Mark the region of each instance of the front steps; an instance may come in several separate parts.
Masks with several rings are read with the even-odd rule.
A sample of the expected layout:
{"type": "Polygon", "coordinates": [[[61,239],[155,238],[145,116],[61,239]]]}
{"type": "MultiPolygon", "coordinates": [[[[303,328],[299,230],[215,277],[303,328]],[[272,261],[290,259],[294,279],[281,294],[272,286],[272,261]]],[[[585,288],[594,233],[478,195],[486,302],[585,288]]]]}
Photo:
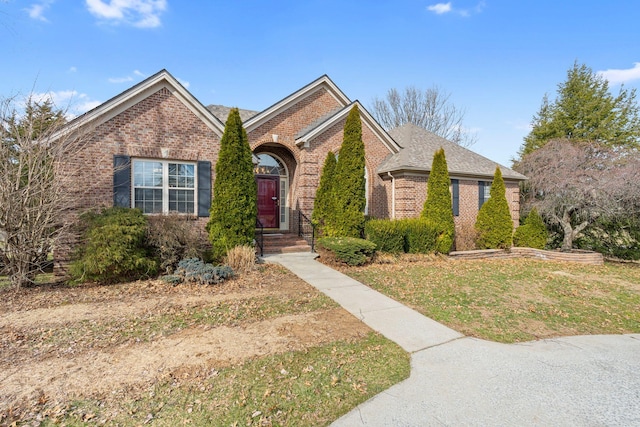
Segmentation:
{"type": "MultiPolygon", "coordinates": [[[[266,254],[292,253],[299,252],[311,252],[311,247],[303,238],[291,233],[285,232],[271,232],[265,231],[263,235],[263,253],[266,254]]],[[[259,235],[256,235],[256,239],[258,239],[259,235]]]]}

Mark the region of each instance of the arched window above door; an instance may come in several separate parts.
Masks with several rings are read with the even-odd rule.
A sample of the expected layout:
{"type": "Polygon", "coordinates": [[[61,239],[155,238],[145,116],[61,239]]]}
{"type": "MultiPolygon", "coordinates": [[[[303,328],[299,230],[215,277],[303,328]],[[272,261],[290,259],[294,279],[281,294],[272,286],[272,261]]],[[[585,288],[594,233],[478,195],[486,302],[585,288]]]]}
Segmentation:
{"type": "Polygon", "coordinates": [[[283,163],[278,159],[266,153],[257,154],[258,162],[254,169],[254,174],[259,175],[266,175],[287,176],[287,172],[285,167],[283,163]]]}

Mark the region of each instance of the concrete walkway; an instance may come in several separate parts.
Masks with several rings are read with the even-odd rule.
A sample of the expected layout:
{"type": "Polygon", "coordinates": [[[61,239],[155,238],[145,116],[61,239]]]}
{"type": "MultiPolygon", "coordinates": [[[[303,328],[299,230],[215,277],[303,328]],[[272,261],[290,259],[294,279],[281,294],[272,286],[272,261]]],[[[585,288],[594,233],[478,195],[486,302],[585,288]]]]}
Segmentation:
{"type": "Polygon", "coordinates": [[[364,426],[600,426],[640,426],[640,334],[605,336],[579,336],[507,345],[466,337],[438,323],[346,276],[316,261],[313,254],[300,253],[266,256],[266,261],[280,264],[330,297],[368,325],[411,353],[411,373],[410,378],[373,397],[336,421],[331,425],[341,427],[364,426]]]}

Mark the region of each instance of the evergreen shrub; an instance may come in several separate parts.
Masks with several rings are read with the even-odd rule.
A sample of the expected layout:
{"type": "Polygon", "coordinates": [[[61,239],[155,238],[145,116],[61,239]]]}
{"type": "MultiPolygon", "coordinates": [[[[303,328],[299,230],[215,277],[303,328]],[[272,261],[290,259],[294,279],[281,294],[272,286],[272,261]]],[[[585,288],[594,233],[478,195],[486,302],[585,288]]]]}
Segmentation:
{"type": "Polygon", "coordinates": [[[454,243],[455,227],[451,193],[450,188],[451,182],[449,176],[447,164],[444,149],[440,148],[434,155],[431,169],[427,183],[427,197],[423,209],[421,213],[421,217],[440,227],[443,231],[439,235],[436,242],[435,251],[441,253],[449,253],[454,243]]]}
{"type": "Polygon", "coordinates": [[[351,266],[356,266],[365,264],[371,261],[376,249],[376,245],[372,242],[363,239],[350,237],[325,237],[318,240],[318,244],[320,248],[330,251],[338,261],[345,263],[351,266]]]}
{"type": "Polygon", "coordinates": [[[437,251],[438,243],[440,237],[445,231],[442,226],[422,218],[401,219],[401,226],[405,231],[405,251],[408,253],[419,253],[423,254],[432,253],[437,251]]]}
{"type": "Polygon", "coordinates": [[[480,249],[507,249],[511,247],[513,242],[513,224],[509,207],[506,197],[506,189],[500,168],[496,167],[494,178],[490,191],[490,198],[484,203],[480,209],[476,220],[475,227],[478,233],[477,246],[480,249]]]}
{"type": "Polygon", "coordinates": [[[312,214],[312,220],[317,226],[320,234],[324,234],[323,230],[326,223],[331,224],[335,222],[335,208],[334,191],[336,160],[334,152],[328,152],[324,164],[321,175],[319,184],[314,201],[314,206],[312,214]]]}
{"type": "Polygon", "coordinates": [[[521,247],[527,247],[540,249],[544,249],[546,245],[548,237],[548,232],[545,223],[534,207],[524,221],[515,231],[513,238],[514,246],[521,247]]]}
{"type": "Polygon", "coordinates": [[[345,121],[343,142],[341,146],[335,170],[333,188],[333,206],[336,214],[328,217],[324,228],[325,235],[335,237],[361,237],[364,230],[364,210],[366,205],[365,174],[365,154],[360,115],[357,105],[353,106],[345,121]]]}
{"type": "Polygon", "coordinates": [[[640,260],[640,221],[636,219],[629,219],[601,218],[594,224],[586,228],[575,241],[576,247],[580,249],[596,251],[606,256],[616,258],[628,260],[640,260]]]}
{"type": "Polygon", "coordinates": [[[216,162],[213,195],[210,211],[210,219],[207,225],[207,229],[212,246],[212,256],[214,260],[221,261],[229,249],[241,245],[251,245],[254,239],[257,213],[257,186],[254,175],[251,148],[237,108],[233,108],[229,114],[221,140],[218,161],[216,162]]]}
{"type": "Polygon", "coordinates": [[[400,253],[404,252],[405,246],[405,230],[399,221],[393,221],[386,219],[373,219],[365,222],[365,233],[366,239],[376,244],[377,251],[391,253],[400,253]]]}
{"type": "Polygon", "coordinates": [[[115,207],[104,210],[100,213],[86,213],[81,216],[80,221],[85,227],[81,232],[84,243],[79,247],[74,256],[70,269],[70,273],[74,282],[91,281],[105,284],[150,277],[156,275],[158,268],[158,263],[153,257],[146,240],[147,224],[147,219],[139,209],[115,207]]]}
{"type": "Polygon", "coordinates": [[[225,265],[217,266],[203,261],[197,258],[188,258],[180,261],[174,275],[166,276],[165,282],[176,284],[178,278],[187,283],[194,283],[202,285],[212,285],[220,283],[229,278],[233,277],[234,273],[232,268],[225,265]]]}

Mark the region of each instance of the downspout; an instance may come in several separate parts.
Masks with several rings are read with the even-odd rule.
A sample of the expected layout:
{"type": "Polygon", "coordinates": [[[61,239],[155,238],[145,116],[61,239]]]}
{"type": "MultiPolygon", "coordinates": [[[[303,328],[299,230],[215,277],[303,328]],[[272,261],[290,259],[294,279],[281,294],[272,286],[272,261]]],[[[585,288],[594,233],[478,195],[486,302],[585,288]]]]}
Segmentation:
{"type": "Polygon", "coordinates": [[[387,174],[391,179],[392,186],[391,215],[391,219],[395,219],[395,179],[391,173],[392,172],[387,172],[387,174]]]}

